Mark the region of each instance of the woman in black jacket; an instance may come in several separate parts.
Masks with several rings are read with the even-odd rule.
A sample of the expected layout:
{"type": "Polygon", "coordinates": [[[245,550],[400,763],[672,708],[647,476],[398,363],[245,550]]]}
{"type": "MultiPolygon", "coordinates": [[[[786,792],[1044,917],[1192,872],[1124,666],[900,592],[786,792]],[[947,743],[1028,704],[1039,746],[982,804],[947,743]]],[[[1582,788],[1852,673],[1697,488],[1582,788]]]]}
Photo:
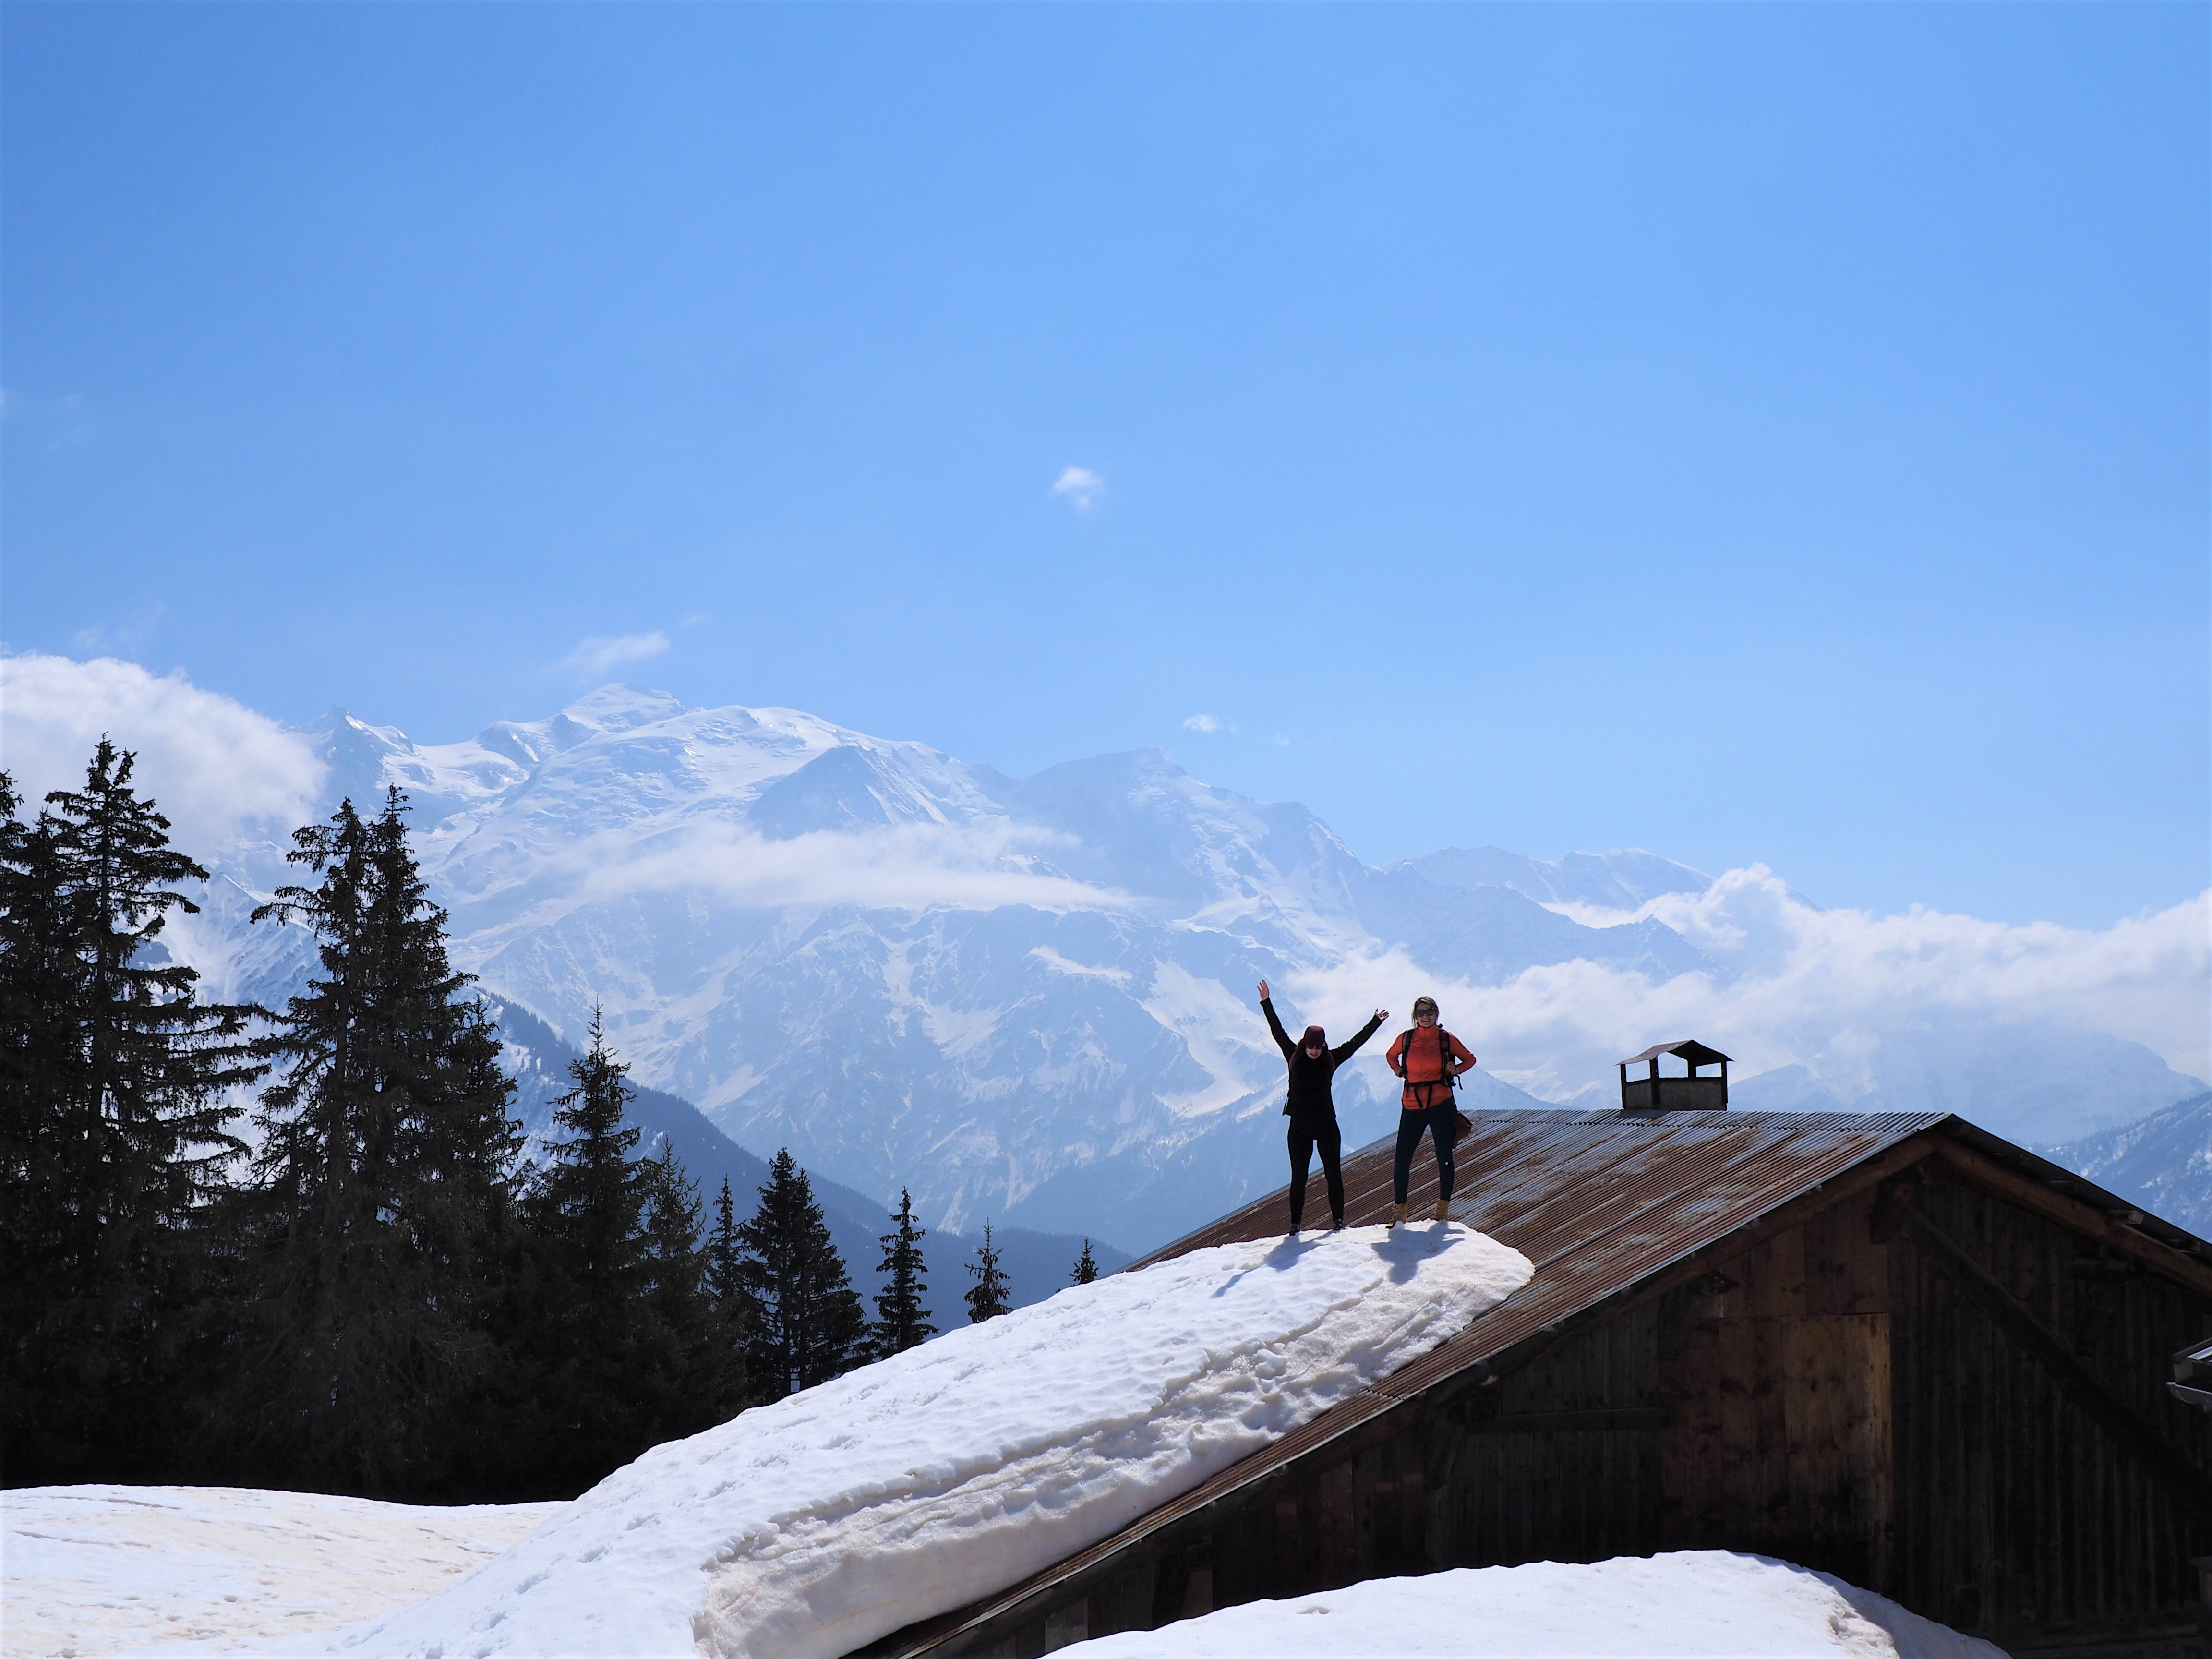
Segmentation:
{"type": "Polygon", "coordinates": [[[1310,1024],[1296,1043],[1288,1036],[1273,1006],[1268,985],[1264,979],[1258,985],[1261,1006],[1288,1067],[1288,1089],[1285,1114],[1290,1120],[1288,1143],[1291,1176],[1289,1195],[1291,1237],[1301,1228],[1312,1152],[1319,1146],[1334,1229],[1343,1225],[1344,1198],[1340,1164],[1341,1137],[1333,1103],[1332,1080],[1335,1070],[1365,1043],[1389,1016],[1379,1008],[1355,1037],[1334,1049],[1328,1047],[1322,1027],[1310,1024]]]}

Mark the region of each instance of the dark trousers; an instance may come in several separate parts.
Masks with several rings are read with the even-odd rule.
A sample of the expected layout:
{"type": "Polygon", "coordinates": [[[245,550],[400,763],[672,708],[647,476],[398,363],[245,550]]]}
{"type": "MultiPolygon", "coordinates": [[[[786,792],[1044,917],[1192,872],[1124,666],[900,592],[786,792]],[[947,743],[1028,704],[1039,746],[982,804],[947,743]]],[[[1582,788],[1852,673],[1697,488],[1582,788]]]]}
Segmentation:
{"type": "Polygon", "coordinates": [[[1440,1200],[1449,1200],[1454,1190],[1453,1133],[1456,1107],[1449,1100],[1425,1109],[1401,1109],[1394,1167],[1394,1200],[1401,1206],[1407,1202],[1413,1158],[1425,1131],[1433,1139],[1437,1168],[1440,1200]]]}
{"type": "Polygon", "coordinates": [[[1333,1221],[1340,1225],[1345,1205],[1340,1165],[1341,1130],[1333,1115],[1325,1119],[1291,1118],[1287,1141],[1291,1174],[1289,1198],[1291,1226],[1294,1231],[1302,1226],[1311,1155],[1317,1146],[1320,1152],[1333,1221]]]}

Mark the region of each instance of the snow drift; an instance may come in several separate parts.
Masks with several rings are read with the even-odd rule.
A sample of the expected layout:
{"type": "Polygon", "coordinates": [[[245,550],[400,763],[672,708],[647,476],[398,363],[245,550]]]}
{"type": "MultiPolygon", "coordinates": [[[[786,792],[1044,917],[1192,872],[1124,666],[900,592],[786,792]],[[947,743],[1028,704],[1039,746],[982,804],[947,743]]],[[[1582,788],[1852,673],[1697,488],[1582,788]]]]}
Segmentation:
{"type": "Polygon", "coordinates": [[[563,1505],[550,1504],[428,1507],[322,1495],[243,1489],[92,1485],[0,1491],[5,1545],[0,1554],[0,1653],[12,1659],[48,1655],[106,1655],[160,1645],[163,1652],[226,1652],[273,1641],[297,1652],[302,1637],[323,1641],[337,1627],[402,1608],[488,1561],[563,1505]]]}
{"type": "Polygon", "coordinates": [[[329,1652],[481,1659],[495,1654],[827,1658],[1011,1583],[1107,1535],[1444,1340],[1528,1280],[1532,1267],[1516,1250],[1459,1227],[1354,1230],[1322,1239],[1220,1246],[1070,1291],[650,1451],[604,1481],[481,1571],[398,1613],[343,1634],[329,1652]]]}
{"type": "Polygon", "coordinates": [[[1314,1595],[1244,1604],[1151,1631],[1120,1633],[1061,1650],[1073,1659],[1363,1659],[1384,1656],[1455,1656],[1461,1659],[1599,1659],[1603,1656],[1782,1659],[1785,1656],[1849,1656],[1850,1659],[2005,1659],[2002,1650],[1829,1576],[1767,1559],[1703,1550],[1579,1565],[1553,1563],[1445,1571],[1420,1577],[1372,1580],[1314,1595]]]}

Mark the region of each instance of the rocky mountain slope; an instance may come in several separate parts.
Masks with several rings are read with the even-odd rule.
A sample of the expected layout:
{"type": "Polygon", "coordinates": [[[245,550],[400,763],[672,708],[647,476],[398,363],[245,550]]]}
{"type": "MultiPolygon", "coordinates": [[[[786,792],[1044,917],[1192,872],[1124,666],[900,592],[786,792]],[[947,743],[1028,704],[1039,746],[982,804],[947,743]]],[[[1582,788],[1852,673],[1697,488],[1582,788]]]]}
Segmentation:
{"type": "Polygon", "coordinates": [[[2204,1237],[2212,1237],[2212,1091],[2195,1096],[2122,1127],[2070,1143],[2041,1148],[2043,1155],[2166,1220],[2204,1237]]]}

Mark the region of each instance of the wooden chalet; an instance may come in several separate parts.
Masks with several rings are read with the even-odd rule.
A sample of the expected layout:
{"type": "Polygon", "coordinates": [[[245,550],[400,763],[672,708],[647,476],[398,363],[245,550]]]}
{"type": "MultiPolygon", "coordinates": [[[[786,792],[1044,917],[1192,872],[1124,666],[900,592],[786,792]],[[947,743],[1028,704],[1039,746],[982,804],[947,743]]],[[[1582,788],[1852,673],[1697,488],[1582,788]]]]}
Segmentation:
{"type": "MultiPolygon", "coordinates": [[[[872,1644],[865,1654],[1035,1656],[1087,1637],[1155,1626],[1236,1603],[1446,1568],[1713,1547],[1764,1553],[1829,1571],[2020,1655],[2202,1656],[2195,1558],[2212,1553],[2212,1418],[2166,1389],[2172,1354],[2212,1334],[2212,1247],[1953,1115],[1689,1111],[1483,1111],[1460,1142],[1453,1218],[1516,1247],[1535,1265],[1532,1281],[1450,1342],[1097,1545],[982,1601],[872,1644]]],[[[1383,1140],[1346,1160],[1347,1221],[1369,1225],[1388,1218],[1392,1144],[1383,1140]]],[[[1280,1236],[1287,1216],[1279,1193],[1177,1241],[1152,1261],[1209,1244],[1280,1236]]],[[[1427,1152],[1416,1167],[1415,1214],[1434,1201],[1427,1152]]]]}

